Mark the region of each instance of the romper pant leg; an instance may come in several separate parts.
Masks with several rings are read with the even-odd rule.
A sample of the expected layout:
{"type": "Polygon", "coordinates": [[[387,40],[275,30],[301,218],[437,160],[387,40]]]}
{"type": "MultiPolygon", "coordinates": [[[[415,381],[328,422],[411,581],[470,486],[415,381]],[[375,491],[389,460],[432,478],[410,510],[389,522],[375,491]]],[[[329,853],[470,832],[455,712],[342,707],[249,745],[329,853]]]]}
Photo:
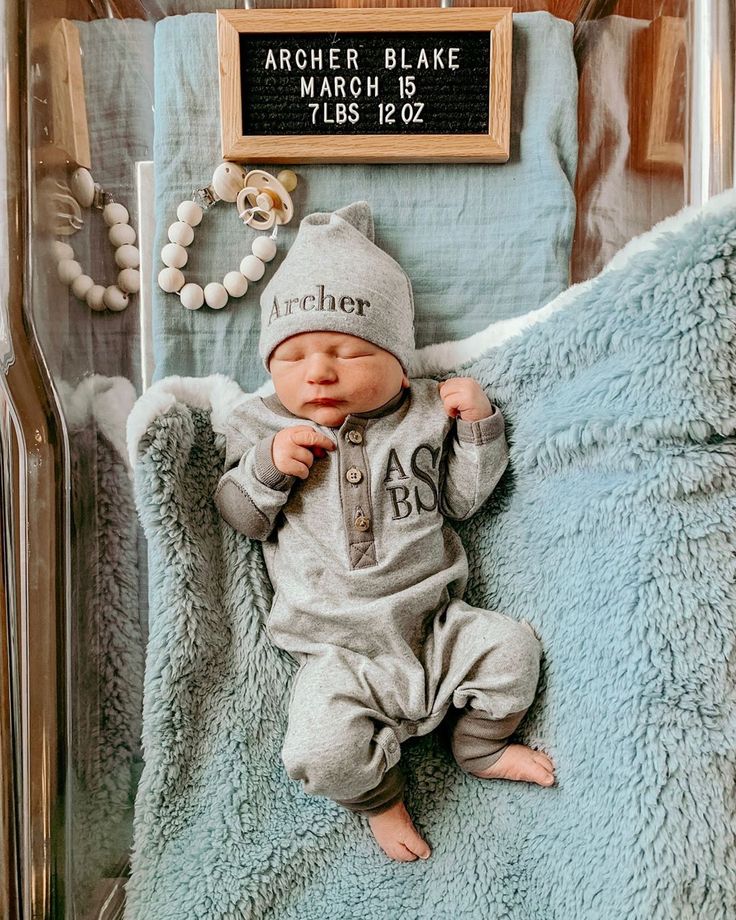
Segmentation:
{"type": "Polygon", "coordinates": [[[295,676],[289,713],[289,722],[281,757],[290,778],[302,781],[305,792],[330,798],[349,810],[366,815],[378,814],[403,798],[405,779],[399,763],[400,745],[394,731],[395,721],[384,716],[370,689],[337,651],[308,659],[295,676]]]}
{"type": "Polygon", "coordinates": [[[433,675],[442,675],[437,690],[436,704],[448,699],[460,712],[452,728],[450,737],[453,754],[459,766],[467,773],[481,772],[499,759],[534,698],[540,671],[541,644],[526,619],[519,622],[496,611],[472,607],[463,601],[453,600],[442,614],[436,617],[432,633],[427,642],[427,665],[433,675]]]}

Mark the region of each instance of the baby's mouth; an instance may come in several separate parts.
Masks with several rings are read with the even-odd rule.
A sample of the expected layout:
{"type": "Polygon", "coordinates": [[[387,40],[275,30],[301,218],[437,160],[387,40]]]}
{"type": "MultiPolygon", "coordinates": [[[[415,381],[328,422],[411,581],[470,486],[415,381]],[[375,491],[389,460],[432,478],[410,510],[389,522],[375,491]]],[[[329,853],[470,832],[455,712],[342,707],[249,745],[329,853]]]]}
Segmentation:
{"type": "Polygon", "coordinates": [[[319,398],[310,401],[310,404],[318,405],[323,406],[334,406],[338,405],[342,401],[337,399],[327,398],[319,398]]]}

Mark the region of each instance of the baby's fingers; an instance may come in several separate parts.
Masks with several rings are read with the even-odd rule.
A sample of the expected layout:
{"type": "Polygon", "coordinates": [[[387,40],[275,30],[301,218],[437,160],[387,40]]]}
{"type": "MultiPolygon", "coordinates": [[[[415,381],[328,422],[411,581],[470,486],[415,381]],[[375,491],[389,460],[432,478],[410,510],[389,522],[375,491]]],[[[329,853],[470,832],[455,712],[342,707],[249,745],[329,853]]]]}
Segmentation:
{"type": "Polygon", "coordinates": [[[446,413],[452,417],[454,417],[458,415],[462,408],[463,402],[463,394],[459,392],[446,392],[442,394],[443,403],[446,413]]]}
{"type": "Polygon", "coordinates": [[[310,464],[305,463],[292,457],[286,458],[279,467],[285,474],[295,476],[301,479],[307,479],[309,474],[311,464],[314,458],[307,450],[306,452],[310,457],[310,464]]]}
{"type": "Polygon", "coordinates": [[[293,447],[287,460],[288,465],[294,469],[289,471],[292,476],[297,476],[301,479],[306,479],[309,475],[309,471],[314,461],[314,454],[305,447],[293,447]]]}
{"type": "Polygon", "coordinates": [[[310,448],[320,447],[326,450],[333,450],[335,446],[334,442],[324,434],[308,426],[299,426],[292,428],[290,433],[292,442],[297,445],[310,448]]]}

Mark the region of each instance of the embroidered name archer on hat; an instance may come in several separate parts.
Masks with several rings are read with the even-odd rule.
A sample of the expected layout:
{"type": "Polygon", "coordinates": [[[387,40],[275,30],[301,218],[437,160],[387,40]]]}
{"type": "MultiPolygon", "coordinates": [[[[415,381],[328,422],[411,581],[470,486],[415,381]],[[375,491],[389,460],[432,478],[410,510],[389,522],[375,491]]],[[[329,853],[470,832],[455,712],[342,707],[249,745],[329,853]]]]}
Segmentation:
{"type": "Polygon", "coordinates": [[[414,303],[411,283],[405,271],[391,256],[375,244],[373,217],[367,201],[359,201],[333,212],[314,212],[302,220],[297,234],[283,261],[261,293],[261,324],[259,350],[266,369],[273,350],[286,338],[309,331],[333,331],[358,336],[395,355],[406,371],[414,348],[414,303]]]}
{"type": "Polygon", "coordinates": [[[341,294],[326,293],[324,284],[317,284],[317,293],[311,293],[285,299],[280,303],[278,297],[274,295],[272,308],[268,320],[269,325],[276,319],[287,316],[298,310],[306,311],[315,310],[340,310],[346,313],[354,313],[358,316],[364,316],[366,311],[371,305],[367,298],[341,294]]]}

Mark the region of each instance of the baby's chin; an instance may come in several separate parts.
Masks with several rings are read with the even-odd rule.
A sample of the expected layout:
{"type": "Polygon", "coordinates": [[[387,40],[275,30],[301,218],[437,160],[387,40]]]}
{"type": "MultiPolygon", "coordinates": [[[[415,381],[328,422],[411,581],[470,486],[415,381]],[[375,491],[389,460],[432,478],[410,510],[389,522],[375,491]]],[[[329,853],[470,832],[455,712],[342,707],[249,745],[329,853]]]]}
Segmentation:
{"type": "Polygon", "coordinates": [[[304,405],[301,413],[302,417],[312,420],[321,425],[328,427],[339,428],[342,424],[347,416],[352,411],[345,403],[338,406],[321,406],[312,404],[304,405]]]}

